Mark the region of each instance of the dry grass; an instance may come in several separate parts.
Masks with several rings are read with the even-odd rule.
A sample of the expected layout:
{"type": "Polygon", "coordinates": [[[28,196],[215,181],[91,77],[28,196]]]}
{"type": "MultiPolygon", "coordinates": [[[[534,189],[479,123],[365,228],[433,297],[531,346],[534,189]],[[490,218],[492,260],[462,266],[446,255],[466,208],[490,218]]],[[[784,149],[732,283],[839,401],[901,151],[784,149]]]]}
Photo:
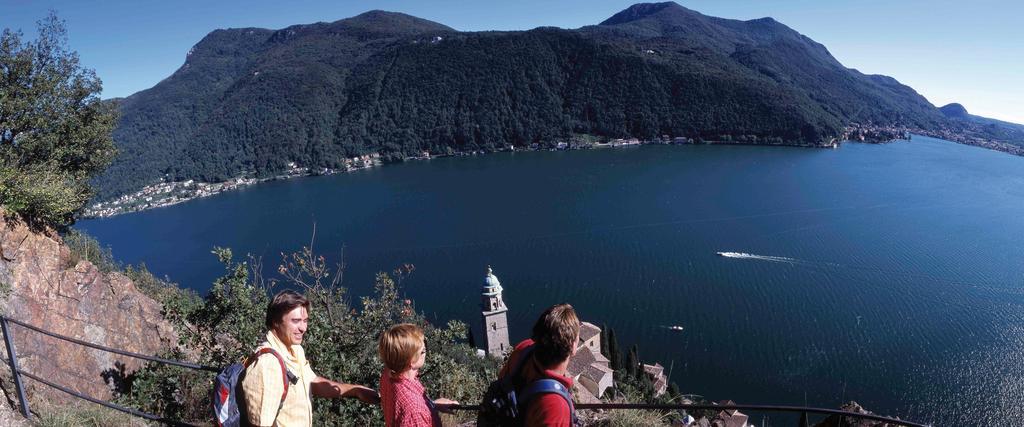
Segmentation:
{"type": "Polygon", "coordinates": [[[144,427],[152,425],[144,420],[124,413],[86,402],[81,402],[65,406],[48,404],[40,405],[38,412],[38,417],[34,418],[33,425],[37,427],[144,427]]]}

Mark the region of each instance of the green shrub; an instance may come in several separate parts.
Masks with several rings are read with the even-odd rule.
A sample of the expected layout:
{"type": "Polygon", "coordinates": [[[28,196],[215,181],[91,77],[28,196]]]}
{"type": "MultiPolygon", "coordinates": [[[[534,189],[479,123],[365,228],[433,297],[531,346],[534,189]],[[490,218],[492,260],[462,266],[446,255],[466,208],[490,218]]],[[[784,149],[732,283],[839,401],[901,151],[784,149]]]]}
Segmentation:
{"type": "Polygon", "coordinates": [[[121,270],[121,264],[114,259],[110,247],[104,247],[93,237],[83,232],[73,229],[69,229],[64,233],[63,238],[64,243],[70,251],[69,268],[77,265],[80,260],[89,261],[94,265],[102,272],[106,273],[121,270]]]}
{"type": "Polygon", "coordinates": [[[198,305],[202,304],[202,298],[194,291],[190,289],[184,289],[166,279],[159,279],[151,273],[143,262],[136,266],[130,265],[124,268],[123,273],[132,280],[138,290],[161,304],[163,311],[164,318],[174,323],[182,323],[183,319],[177,318],[183,313],[189,313],[195,310],[198,305]]]}

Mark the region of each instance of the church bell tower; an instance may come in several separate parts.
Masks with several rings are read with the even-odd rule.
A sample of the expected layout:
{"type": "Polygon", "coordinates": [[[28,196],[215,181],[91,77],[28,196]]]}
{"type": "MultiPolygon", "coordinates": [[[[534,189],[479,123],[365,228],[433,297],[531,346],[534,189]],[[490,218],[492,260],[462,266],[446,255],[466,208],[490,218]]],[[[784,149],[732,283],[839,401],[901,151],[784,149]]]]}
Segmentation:
{"type": "Polygon", "coordinates": [[[508,310],[502,298],[503,289],[497,277],[493,274],[492,269],[488,266],[481,297],[481,304],[485,343],[485,349],[488,355],[499,359],[512,350],[509,341],[507,314],[508,310]]]}

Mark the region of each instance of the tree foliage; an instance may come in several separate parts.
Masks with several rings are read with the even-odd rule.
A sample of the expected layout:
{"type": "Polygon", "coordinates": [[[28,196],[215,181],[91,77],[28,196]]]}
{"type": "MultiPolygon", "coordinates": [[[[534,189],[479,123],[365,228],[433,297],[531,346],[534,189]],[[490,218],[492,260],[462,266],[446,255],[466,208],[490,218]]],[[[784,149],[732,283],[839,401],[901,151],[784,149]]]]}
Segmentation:
{"type": "Polygon", "coordinates": [[[68,267],[73,267],[80,261],[87,261],[96,266],[99,271],[106,273],[121,270],[122,265],[114,258],[110,247],[103,247],[94,237],[75,229],[70,229],[62,235],[62,239],[65,245],[69,250],[69,263],[68,267]]]}
{"type": "Polygon", "coordinates": [[[640,363],[637,345],[634,345],[629,351],[626,356],[625,369],[628,376],[633,379],[639,378],[643,373],[640,363]]]}
{"type": "Polygon", "coordinates": [[[608,354],[604,354],[609,360],[611,369],[616,370],[623,369],[622,354],[614,328],[609,328],[607,333],[608,349],[608,354]]]}
{"type": "Polygon", "coordinates": [[[76,52],[68,50],[65,24],[52,13],[38,24],[38,38],[33,41],[24,41],[22,32],[5,29],[0,37],[0,202],[7,211],[34,226],[64,228],[73,222],[74,215],[94,195],[88,181],[109,164],[116,153],[111,136],[116,116],[112,105],[100,101],[101,82],[92,70],[83,67],[76,52]]]}

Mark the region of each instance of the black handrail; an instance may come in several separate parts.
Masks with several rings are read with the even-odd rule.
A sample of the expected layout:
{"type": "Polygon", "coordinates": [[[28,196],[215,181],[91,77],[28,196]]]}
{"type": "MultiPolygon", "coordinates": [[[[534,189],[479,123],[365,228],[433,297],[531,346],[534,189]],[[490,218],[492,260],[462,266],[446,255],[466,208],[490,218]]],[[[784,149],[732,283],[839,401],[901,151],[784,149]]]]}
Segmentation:
{"type": "Polygon", "coordinates": [[[61,340],[83,346],[139,359],[197,370],[215,372],[219,372],[218,368],[156,357],[109,347],[57,334],[23,322],[0,315],[0,320],[8,355],[8,362],[11,369],[18,395],[22,414],[26,419],[31,419],[31,414],[21,379],[22,375],[46,385],[81,399],[149,420],[176,427],[198,427],[194,425],[167,419],[161,416],[144,412],[92,397],[75,391],[20,369],[17,364],[17,355],[13,335],[7,323],[13,323],[39,333],[61,340]]]}
{"type": "Polygon", "coordinates": [[[46,385],[59,390],[76,397],[113,409],[152,421],[160,422],[175,427],[198,427],[198,426],[174,420],[170,420],[162,417],[105,401],[81,394],[58,384],[52,383],[33,374],[19,370],[18,373],[46,385]]]}
{"type": "Polygon", "coordinates": [[[4,317],[5,320],[18,325],[48,336],[69,342],[88,347],[130,357],[192,369],[214,372],[219,372],[221,368],[206,366],[174,360],[166,359],[108,347],[57,334],[17,320],[4,317]]]}
{"type": "MultiPolygon", "coordinates": [[[[48,386],[84,400],[149,420],[177,427],[194,427],[194,425],[172,420],[88,396],[54,383],[18,368],[16,351],[12,334],[7,324],[9,322],[57,339],[100,350],[135,358],[202,371],[219,372],[218,368],[151,356],[108,347],[57,334],[23,322],[0,315],[0,321],[9,358],[7,361],[10,366],[20,400],[22,413],[29,420],[31,416],[20,377],[22,375],[48,386]]],[[[786,412],[803,414],[802,420],[806,420],[806,414],[835,415],[860,419],[865,419],[912,427],[928,427],[923,424],[871,414],[865,414],[832,409],[778,405],[746,405],[682,404],[649,404],[603,403],[593,404],[581,403],[574,406],[579,409],[621,409],[670,411],[675,410],[743,410],[761,412],[786,412]]],[[[454,405],[449,409],[476,411],[480,409],[479,405],[454,405]]]]}

